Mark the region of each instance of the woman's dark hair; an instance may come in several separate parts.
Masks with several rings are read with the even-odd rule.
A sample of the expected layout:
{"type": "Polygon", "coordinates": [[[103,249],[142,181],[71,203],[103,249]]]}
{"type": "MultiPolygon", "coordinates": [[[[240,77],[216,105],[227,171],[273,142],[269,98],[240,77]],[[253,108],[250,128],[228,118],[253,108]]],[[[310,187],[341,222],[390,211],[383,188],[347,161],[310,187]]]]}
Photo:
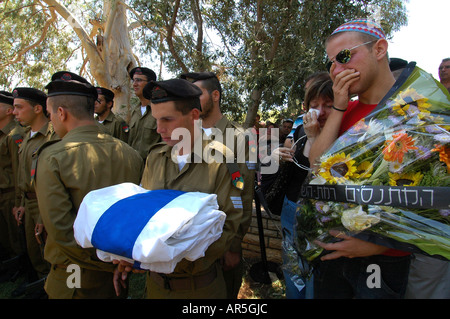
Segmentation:
{"type": "Polygon", "coordinates": [[[328,98],[334,101],[334,96],[332,87],[333,83],[330,77],[326,78],[321,77],[314,80],[308,87],[306,91],[305,96],[304,105],[307,111],[309,110],[309,106],[312,100],[319,97],[328,98]]]}

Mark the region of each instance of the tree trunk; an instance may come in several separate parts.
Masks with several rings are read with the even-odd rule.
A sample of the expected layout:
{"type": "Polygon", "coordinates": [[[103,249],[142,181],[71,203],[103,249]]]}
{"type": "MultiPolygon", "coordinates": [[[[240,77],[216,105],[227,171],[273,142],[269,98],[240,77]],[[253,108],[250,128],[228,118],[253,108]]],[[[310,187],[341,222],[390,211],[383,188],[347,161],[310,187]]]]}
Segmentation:
{"type": "MultiPolygon", "coordinates": [[[[290,19],[292,13],[291,8],[292,0],[287,3],[287,9],[281,24],[276,27],[278,27],[278,31],[273,38],[271,43],[271,47],[267,54],[261,54],[261,56],[265,56],[265,61],[272,62],[275,57],[286,26],[290,19]]],[[[267,88],[263,83],[257,88],[253,89],[251,93],[251,104],[248,109],[244,125],[244,128],[252,127],[253,124],[262,99],[263,90],[267,88]]],[[[265,42],[267,37],[264,31],[263,24],[263,0],[257,0],[257,18],[255,28],[255,38],[260,40],[256,42],[265,42]]],[[[260,49],[256,44],[253,48],[252,55],[255,64],[253,67],[257,69],[261,67],[258,63],[256,58],[260,49]]],[[[266,65],[272,64],[270,62],[266,65]]]]}
{"type": "Polygon", "coordinates": [[[90,64],[91,72],[97,80],[99,85],[110,89],[115,93],[114,104],[114,112],[122,116],[128,120],[130,109],[131,90],[129,72],[132,68],[136,67],[137,63],[133,55],[128,30],[126,13],[127,9],[122,1],[118,1],[104,0],[104,16],[107,17],[103,44],[104,64],[98,68],[94,65],[90,64]]]}
{"type": "Polygon", "coordinates": [[[136,61],[132,53],[131,44],[129,39],[126,15],[126,7],[121,0],[104,0],[103,15],[106,19],[106,22],[99,21],[93,26],[101,31],[94,29],[91,33],[92,37],[97,34],[95,43],[94,40],[65,6],[57,0],[42,0],[46,3],[54,8],[71,26],[79,38],[88,58],[91,75],[95,78],[97,85],[110,89],[115,93],[114,106],[113,111],[127,119],[129,115],[131,91],[130,86],[129,70],[137,65],[136,61]]]}
{"type": "Polygon", "coordinates": [[[251,103],[248,108],[247,113],[247,115],[245,121],[243,125],[244,129],[250,128],[253,127],[259,107],[259,106],[261,102],[263,90],[261,89],[254,89],[251,93],[251,103]]]}

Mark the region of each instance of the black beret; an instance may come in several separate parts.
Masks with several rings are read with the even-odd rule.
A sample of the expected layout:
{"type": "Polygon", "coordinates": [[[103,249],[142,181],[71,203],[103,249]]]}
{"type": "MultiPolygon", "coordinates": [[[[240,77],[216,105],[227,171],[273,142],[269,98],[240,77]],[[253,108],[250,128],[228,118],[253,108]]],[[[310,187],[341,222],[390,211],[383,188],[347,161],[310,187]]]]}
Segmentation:
{"type": "Polygon", "coordinates": [[[99,95],[104,95],[105,97],[108,101],[112,101],[113,100],[115,95],[114,94],[111,90],[101,87],[96,87],[97,93],[99,95]]]}
{"type": "Polygon", "coordinates": [[[12,93],[14,98],[24,99],[27,100],[35,102],[41,105],[45,108],[46,106],[47,95],[44,92],[34,88],[24,87],[18,87],[14,89],[12,93]]]}
{"type": "Polygon", "coordinates": [[[0,103],[3,103],[13,105],[14,103],[14,98],[12,94],[12,93],[5,91],[0,91],[0,103]]]}
{"type": "Polygon", "coordinates": [[[74,73],[67,71],[59,71],[52,75],[51,81],[61,80],[66,81],[75,80],[73,81],[78,81],[83,83],[92,84],[83,77],[74,73]]]}
{"type": "Polygon", "coordinates": [[[129,73],[131,79],[133,79],[134,74],[145,75],[147,76],[149,82],[150,81],[156,81],[156,73],[152,70],[148,68],[142,67],[135,67],[137,68],[133,68],[129,73]]]}
{"type": "Polygon", "coordinates": [[[88,81],[83,78],[72,73],[63,71],[55,73],[52,77],[52,81],[45,87],[48,91],[48,96],[67,95],[75,95],[91,97],[97,100],[97,91],[88,81]]]}
{"type": "Polygon", "coordinates": [[[188,81],[193,83],[202,80],[204,80],[212,78],[217,78],[216,74],[212,72],[196,72],[192,73],[185,73],[180,75],[180,78],[188,81]]]}
{"type": "MultiPolygon", "coordinates": [[[[202,93],[201,89],[195,85],[185,80],[181,79],[170,79],[172,80],[163,81],[155,82],[157,81],[152,81],[145,86],[143,92],[144,97],[149,100],[153,103],[160,103],[168,101],[172,101],[190,99],[195,99],[199,102],[199,98],[202,93]]],[[[201,109],[200,103],[195,103],[194,107],[201,109]]]]}
{"type": "Polygon", "coordinates": [[[408,62],[406,60],[398,58],[390,58],[389,66],[391,71],[395,71],[406,67],[408,64],[408,62]]]}

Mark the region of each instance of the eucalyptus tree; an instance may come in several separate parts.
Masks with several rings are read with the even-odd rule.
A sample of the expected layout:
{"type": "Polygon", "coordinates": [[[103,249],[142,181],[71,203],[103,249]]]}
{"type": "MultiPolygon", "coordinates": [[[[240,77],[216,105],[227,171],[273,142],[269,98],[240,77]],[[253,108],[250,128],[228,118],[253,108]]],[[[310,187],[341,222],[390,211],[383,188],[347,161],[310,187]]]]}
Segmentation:
{"type": "Polygon", "coordinates": [[[58,0],[28,0],[24,1],[6,1],[2,3],[1,20],[9,26],[1,29],[2,39],[1,50],[6,53],[2,55],[0,67],[1,75],[0,81],[4,86],[9,87],[13,84],[34,86],[41,89],[49,82],[51,74],[56,71],[67,68],[71,57],[77,50],[81,50],[80,65],[76,66],[77,72],[89,79],[94,84],[111,89],[115,94],[115,108],[122,113],[127,113],[131,94],[128,71],[137,65],[129,37],[129,30],[127,13],[128,7],[123,1],[117,0],[93,1],[67,1],[63,2],[58,0]]]}

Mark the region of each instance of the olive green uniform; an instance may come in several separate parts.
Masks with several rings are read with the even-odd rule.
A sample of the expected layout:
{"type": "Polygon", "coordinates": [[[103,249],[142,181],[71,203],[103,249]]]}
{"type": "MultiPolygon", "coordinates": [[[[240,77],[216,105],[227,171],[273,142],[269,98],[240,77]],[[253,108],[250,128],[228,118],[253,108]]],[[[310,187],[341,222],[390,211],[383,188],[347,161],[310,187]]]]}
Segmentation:
{"type": "Polygon", "coordinates": [[[147,106],[146,112],[142,114],[140,104],[132,110],[129,126],[128,144],[138,151],[142,158],[146,160],[148,154],[151,147],[155,144],[161,141],[160,133],[157,133],[157,127],[155,118],[151,115],[151,107],[147,106]]]}
{"type": "MultiPolygon", "coordinates": [[[[129,128],[128,125],[125,120],[123,120],[120,116],[116,115],[112,112],[110,112],[103,122],[99,123],[99,124],[104,126],[105,132],[113,136],[114,137],[126,142],[128,141],[129,128]]],[[[98,122],[98,117],[96,117],[96,118],[98,122]]]]}
{"type": "Polygon", "coordinates": [[[71,298],[116,298],[113,284],[113,271],[116,266],[111,263],[105,263],[98,259],[94,248],[84,249],[77,245],[74,237],[73,226],[79,207],[85,195],[92,190],[127,182],[139,184],[143,168],[143,161],[137,152],[123,142],[107,134],[103,134],[96,125],[88,125],[73,129],[66,134],[62,140],[53,144],[44,145],[36,155],[37,166],[36,173],[36,190],[43,221],[48,233],[45,249],[45,258],[51,265],[51,269],[46,281],[45,289],[50,298],[66,299],[71,298]],[[68,288],[67,279],[71,274],[67,268],[71,264],[79,265],[81,271],[81,287],[68,288]]]}
{"type": "MultiPolygon", "coordinates": [[[[234,149],[235,161],[239,160],[238,155],[238,151],[245,151],[245,159],[246,163],[238,163],[239,169],[244,180],[244,188],[242,193],[243,213],[243,217],[237,233],[230,248],[231,252],[239,253],[242,258],[242,246],[241,244],[251,222],[253,206],[254,187],[255,175],[255,167],[253,167],[251,163],[248,163],[249,157],[249,149],[247,140],[245,137],[243,128],[235,123],[230,121],[224,116],[213,126],[223,132],[223,143],[228,146],[232,144],[227,144],[226,131],[228,129],[233,129],[235,133],[234,136],[234,149]],[[244,141],[245,145],[240,144],[244,141]],[[245,146],[243,150],[240,147],[245,146]]],[[[228,299],[238,298],[237,297],[241,286],[243,273],[242,260],[240,264],[232,269],[224,271],[224,275],[227,286],[227,295],[228,299]]]]}
{"type": "Polygon", "coordinates": [[[225,163],[213,162],[209,164],[200,160],[196,154],[192,153],[190,163],[186,163],[180,172],[178,164],[172,160],[171,155],[172,147],[161,143],[152,148],[147,160],[142,179],[142,187],[152,190],[161,189],[169,189],[185,191],[196,191],[213,194],[217,194],[218,208],[227,215],[224,226],[222,236],[206,250],[205,256],[194,261],[182,260],[177,264],[173,273],[165,276],[149,272],[147,276],[146,294],[148,298],[226,298],[226,288],[221,265],[221,260],[226,251],[230,249],[240,225],[243,216],[242,201],[242,191],[233,185],[230,173],[225,163]],[[181,282],[193,283],[183,289],[181,282]]]}
{"type": "Polygon", "coordinates": [[[16,183],[17,179],[19,159],[18,158],[18,152],[25,133],[23,128],[17,122],[13,120],[0,130],[0,243],[5,252],[8,257],[12,257],[24,253],[20,244],[19,234],[17,224],[12,213],[13,207],[20,205],[20,193],[16,183]]]}
{"type": "Polygon", "coordinates": [[[39,278],[45,277],[48,273],[49,269],[49,264],[43,259],[43,245],[39,245],[35,236],[35,228],[36,224],[42,224],[34,186],[32,179],[35,173],[32,167],[32,159],[33,153],[47,141],[60,139],[54,131],[51,122],[47,122],[36,134],[31,137],[31,131],[27,131],[23,142],[19,150],[19,161],[18,184],[21,194],[21,206],[25,208],[25,223],[24,221],[27,250],[31,263],[39,278]]]}

